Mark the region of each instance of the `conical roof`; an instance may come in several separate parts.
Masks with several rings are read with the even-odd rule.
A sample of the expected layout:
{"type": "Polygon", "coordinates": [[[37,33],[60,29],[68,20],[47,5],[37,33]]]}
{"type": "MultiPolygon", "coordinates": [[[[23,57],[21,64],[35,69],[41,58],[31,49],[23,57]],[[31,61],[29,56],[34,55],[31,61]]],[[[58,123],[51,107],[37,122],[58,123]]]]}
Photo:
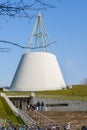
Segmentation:
{"type": "Polygon", "coordinates": [[[10,87],[10,90],[15,91],[29,91],[46,90],[54,90],[61,89],[66,87],[61,71],[58,63],[56,57],[53,52],[53,48],[51,43],[47,32],[43,22],[41,14],[39,13],[36,19],[36,21],[28,43],[25,52],[21,58],[21,59],[15,74],[10,87]]]}

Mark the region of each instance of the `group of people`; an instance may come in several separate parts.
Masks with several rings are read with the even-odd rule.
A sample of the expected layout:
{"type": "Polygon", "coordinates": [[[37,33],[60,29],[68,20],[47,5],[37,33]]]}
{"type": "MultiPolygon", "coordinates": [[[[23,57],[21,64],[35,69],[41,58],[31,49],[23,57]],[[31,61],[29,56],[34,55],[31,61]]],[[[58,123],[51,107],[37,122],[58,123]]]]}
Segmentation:
{"type": "Polygon", "coordinates": [[[36,110],[41,111],[39,110],[44,111],[45,109],[45,105],[43,101],[42,100],[41,104],[39,100],[35,105],[35,103],[31,104],[28,105],[28,110],[36,110]]]}
{"type": "Polygon", "coordinates": [[[56,125],[51,125],[53,124],[46,126],[41,126],[41,127],[37,125],[35,126],[28,126],[24,125],[20,126],[21,125],[17,126],[19,125],[15,126],[16,125],[11,126],[9,125],[8,127],[4,126],[5,127],[0,127],[0,130],[62,130],[56,125]]]}

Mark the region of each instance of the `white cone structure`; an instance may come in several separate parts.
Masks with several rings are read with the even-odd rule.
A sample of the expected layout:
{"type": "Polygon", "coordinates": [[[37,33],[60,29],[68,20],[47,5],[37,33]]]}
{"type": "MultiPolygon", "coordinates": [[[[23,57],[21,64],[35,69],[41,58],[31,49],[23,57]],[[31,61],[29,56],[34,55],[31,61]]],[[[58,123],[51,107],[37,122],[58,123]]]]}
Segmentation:
{"type": "Polygon", "coordinates": [[[15,91],[29,91],[46,90],[54,90],[61,89],[65,87],[65,84],[60,70],[56,59],[55,55],[49,53],[43,52],[33,52],[31,53],[27,53],[23,55],[20,62],[17,70],[13,81],[11,87],[12,85],[11,89],[13,89],[15,91]]]}
{"type": "MultiPolygon", "coordinates": [[[[35,51],[34,52],[28,52],[24,53],[21,59],[18,67],[12,82],[11,85],[10,90],[15,91],[30,91],[47,90],[54,90],[61,89],[66,87],[61,71],[55,55],[51,53],[40,51],[39,52],[35,51]]],[[[36,35],[36,38],[37,40],[39,36],[40,37],[44,38],[42,40],[42,46],[40,45],[41,48],[48,47],[43,45],[45,44],[45,43],[43,31],[41,30],[42,31],[36,34],[40,35],[37,37],[37,35],[34,33],[35,29],[34,30],[30,39],[30,43],[31,45],[32,37],[36,35]],[[41,33],[41,36],[40,34],[41,33]]],[[[41,16],[40,14],[38,19],[37,17],[37,22],[39,18],[39,22],[40,21],[41,16]]],[[[35,50],[39,47],[38,46],[37,47],[35,42],[35,50]]],[[[35,23],[35,27],[36,29],[36,25],[35,23]]],[[[40,28],[42,26],[41,24],[40,28]]],[[[47,48],[46,49],[47,51],[47,48]]]]}

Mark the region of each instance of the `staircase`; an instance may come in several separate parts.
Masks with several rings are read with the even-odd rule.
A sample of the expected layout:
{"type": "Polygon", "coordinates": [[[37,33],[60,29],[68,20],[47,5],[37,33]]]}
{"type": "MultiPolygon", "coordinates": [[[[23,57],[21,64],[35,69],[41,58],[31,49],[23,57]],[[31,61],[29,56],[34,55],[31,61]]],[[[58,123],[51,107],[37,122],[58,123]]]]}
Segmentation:
{"type": "Polygon", "coordinates": [[[28,112],[29,116],[30,116],[35,120],[38,125],[39,123],[39,126],[46,126],[56,124],[62,129],[63,129],[63,127],[66,123],[70,123],[71,124],[71,128],[72,130],[81,129],[81,128],[83,125],[87,125],[87,112],[60,112],[46,111],[38,111],[40,112],[36,111],[30,111],[28,112]]]}
{"type": "Polygon", "coordinates": [[[33,119],[35,120],[33,121],[37,122],[35,123],[41,127],[45,127],[49,125],[55,124],[55,122],[46,115],[42,113],[39,111],[35,111],[37,110],[33,111],[29,111],[27,112],[29,116],[33,119]]]}
{"type": "Polygon", "coordinates": [[[33,126],[33,128],[36,124],[36,122],[28,115],[24,112],[22,110],[18,109],[19,116],[21,117],[24,122],[28,127],[33,126]]]}

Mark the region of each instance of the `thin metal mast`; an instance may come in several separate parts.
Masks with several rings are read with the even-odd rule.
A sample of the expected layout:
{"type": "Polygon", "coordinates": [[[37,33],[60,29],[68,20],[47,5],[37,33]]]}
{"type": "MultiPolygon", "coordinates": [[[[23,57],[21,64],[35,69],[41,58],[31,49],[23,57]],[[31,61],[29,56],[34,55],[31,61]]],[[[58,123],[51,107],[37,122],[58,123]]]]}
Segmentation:
{"type": "Polygon", "coordinates": [[[32,50],[29,48],[33,48],[33,51],[40,51],[49,52],[49,49],[53,54],[54,52],[54,50],[48,35],[46,28],[45,28],[41,14],[39,13],[36,19],[36,21],[34,25],[34,27],[31,34],[29,41],[26,47],[25,52],[29,52],[32,50]]]}

